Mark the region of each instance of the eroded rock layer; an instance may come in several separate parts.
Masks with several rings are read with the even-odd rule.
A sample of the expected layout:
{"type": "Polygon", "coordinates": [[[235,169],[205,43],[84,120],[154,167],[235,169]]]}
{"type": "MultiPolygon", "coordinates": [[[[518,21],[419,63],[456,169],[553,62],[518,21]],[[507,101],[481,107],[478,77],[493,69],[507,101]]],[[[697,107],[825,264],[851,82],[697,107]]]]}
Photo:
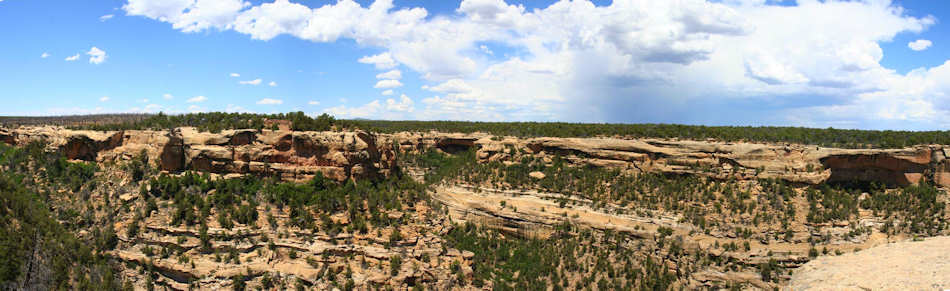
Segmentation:
{"type": "Polygon", "coordinates": [[[11,144],[24,144],[34,140],[45,140],[71,159],[94,161],[129,160],[144,151],[150,163],[165,171],[195,170],[221,174],[272,174],[289,181],[305,181],[318,172],[335,179],[364,178],[386,175],[395,163],[394,146],[405,152],[420,152],[430,148],[449,153],[475,150],[480,161],[516,162],[527,156],[545,159],[561,156],[569,163],[621,169],[625,171],[694,174],[721,179],[740,179],[776,178],[791,182],[810,184],[830,182],[859,181],[901,186],[927,181],[943,186],[950,186],[950,163],[947,159],[949,148],[943,145],[923,145],[900,149],[841,149],[791,144],[772,144],[708,141],[602,138],[503,138],[485,134],[403,133],[377,136],[366,132],[302,132],[261,130],[228,130],[217,133],[200,132],[188,127],[165,131],[148,131],[136,130],[105,132],[67,130],[54,127],[31,127],[0,132],[0,141],[11,144]]]}
{"type": "Polygon", "coordinates": [[[275,175],[286,181],[307,181],[317,173],[336,180],[373,178],[387,175],[395,163],[393,151],[387,146],[378,146],[374,135],[364,132],[304,132],[261,130],[226,130],[219,133],[199,132],[193,128],[187,127],[164,131],[134,130],[104,132],[68,130],[55,127],[29,127],[0,132],[0,141],[10,144],[24,144],[41,140],[48,142],[48,146],[61,151],[68,159],[102,162],[130,160],[143,155],[149,163],[161,170],[172,172],[191,170],[221,174],[246,174],[275,175]]]}
{"type": "Polygon", "coordinates": [[[842,149],[792,144],[772,144],[733,142],[647,139],[595,138],[503,138],[482,134],[447,134],[431,132],[427,133],[399,133],[380,137],[388,143],[397,144],[401,151],[416,152],[431,149],[452,153],[471,149],[477,151],[477,158],[483,162],[519,162],[525,155],[548,160],[560,155],[569,163],[621,169],[626,171],[694,174],[720,179],[740,179],[776,178],[791,182],[816,185],[827,182],[874,182],[896,186],[903,186],[927,180],[943,186],[950,186],[950,163],[946,159],[950,148],[943,145],[923,145],[900,149],[842,149]]]}

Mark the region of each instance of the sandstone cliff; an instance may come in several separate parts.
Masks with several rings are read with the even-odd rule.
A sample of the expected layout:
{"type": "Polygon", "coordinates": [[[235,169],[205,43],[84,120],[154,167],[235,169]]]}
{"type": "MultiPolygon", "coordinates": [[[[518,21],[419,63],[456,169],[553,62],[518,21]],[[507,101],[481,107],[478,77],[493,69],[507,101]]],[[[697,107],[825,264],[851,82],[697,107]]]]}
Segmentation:
{"type": "Polygon", "coordinates": [[[431,133],[401,133],[379,136],[364,132],[301,132],[261,130],[227,130],[220,133],[199,132],[188,127],[165,131],[145,131],[137,130],[105,132],[67,130],[54,127],[27,127],[13,130],[0,131],[0,141],[12,144],[23,144],[33,140],[48,140],[51,146],[62,151],[68,158],[90,161],[117,161],[130,159],[145,150],[150,163],[162,170],[171,171],[194,170],[222,174],[259,174],[277,175],[287,181],[305,181],[318,172],[337,180],[366,178],[387,174],[395,165],[394,145],[404,152],[419,152],[429,148],[451,153],[474,149],[480,161],[516,162],[527,156],[549,160],[559,155],[569,163],[621,169],[625,171],[693,174],[720,179],[746,179],[776,178],[791,182],[816,185],[821,183],[861,181],[903,186],[927,180],[942,186],[950,186],[950,148],[943,145],[923,145],[900,149],[840,149],[792,144],[737,143],[712,141],[600,138],[503,138],[485,134],[431,133]]]}
{"type": "Polygon", "coordinates": [[[452,134],[431,132],[427,133],[399,133],[380,137],[388,143],[396,143],[401,151],[416,152],[431,148],[451,153],[472,149],[476,150],[478,159],[483,162],[516,162],[527,156],[549,160],[555,156],[561,156],[569,163],[615,168],[627,171],[693,174],[720,179],[742,179],[776,178],[791,182],[816,185],[827,182],[875,182],[896,186],[903,186],[927,180],[943,186],[950,186],[950,164],[947,160],[950,148],[943,145],[923,145],[900,149],[841,149],[792,144],[771,144],[710,141],[601,138],[504,138],[483,134],[452,134]]]}
{"type": "Polygon", "coordinates": [[[375,135],[364,132],[302,132],[261,130],[226,130],[219,133],[199,132],[193,128],[187,127],[164,131],[134,130],[105,132],[69,130],[56,127],[25,127],[13,130],[0,131],[0,141],[12,144],[25,144],[32,141],[45,140],[51,148],[61,151],[69,159],[102,162],[112,162],[130,160],[144,152],[148,162],[161,170],[172,172],[191,170],[221,174],[243,174],[276,175],[287,181],[307,181],[317,173],[337,180],[370,178],[387,175],[395,163],[393,151],[387,146],[378,147],[375,135]]]}

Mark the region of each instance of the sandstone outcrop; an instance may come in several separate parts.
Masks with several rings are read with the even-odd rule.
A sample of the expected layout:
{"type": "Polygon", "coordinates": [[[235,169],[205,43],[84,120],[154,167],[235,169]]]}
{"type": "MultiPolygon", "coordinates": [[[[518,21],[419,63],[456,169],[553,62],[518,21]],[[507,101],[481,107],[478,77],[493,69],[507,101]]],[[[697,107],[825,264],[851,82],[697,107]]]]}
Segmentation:
{"type": "Polygon", "coordinates": [[[501,137],[477,133],[470,134],[429,132],[376,135],[365,132],[305,132],[262,130],[226,130],[219,133],[200,132],[188,126],[166,131],[133,130],[106,132],[67,130],[56,127],[24,127],[0,132],[0,141],[11,144],[24,144],[34,140],[47,140],[50,146],[63,152],[67,158],[91,161],[118,161],[131,159],[144,151],[150,163],[162,170],[173,172],[191,170],[223,174],[245,174],[276,175],[284,180],[305,181],[318,172],[335,179],[366,178],[387,174],[395,164],[394,148],[406,152],[420,152],[430,148],[452,154],[473,149],[480,161],[518,162],[526,156],[549,160],[559,155],[568,163],[614,168],[624,171],[693,174],[720,179],[745,179],[776,178],[790,182],[816,185],[827,182],[876,182],[898,187],[928,181],[943,186],[950,186],[950,147],[942,145],[923,145],[900,149],[846,149],[824,148],[809,145],[650,139],[594,138],[523,138],[501,137]]]}
{"type": "Polygon", "coordinates": [[[838,256],[824,256],[809,262],[795,272],[787,290],[945,290],[950,287],[950,237],[935,237],[920,241],[907,241],[883,245],[854,253],[845,254],[838,256]]]}
{"type": "Polygon", "coordinates": [[[306,132],[263,130],[226,130],[219,133],[200,132],[189,126],[166,131],[136,130],[103,132],[70,130],[54,127],[26,127],[0,132],[0,140],[10,144],[24,144],[38,140],[46,140],[50,148],[61,151],[68,159],[102,162],[111,161],[126,161],[144,154],[149,163],[161,170],[172,172],[190,170],[220,174],[242,174],[275,175],[286,181],[306,181],[318,173],[336,180],[373,178],[387,175],[395,162],[394,154],[388,145],[378,146],[375,135],[364,132],[306,132]]]}
{"type": "Polygon", "coordinates": [[[736,142],[648,139],[598,138],[506,138],[477,133],[469,134],[428,132],[430,133],[397,133],[380,137],[388,144],[395,144],[401,151],[416,152],[431,149],[454,153],[471,149],[477,151],[477,158],[483,162],[517,162],[526,156],[548,160],[559,155],[568,163],[614,168],[626,171],[693,174],[720,179],[747,179],[776,178],[790,182],[816,185],[827,182],[876,182],[893,186],[905,186],[927,180],[942,186],[950,186],[950,164],[947,160],[950,148],[943,145],[923,145],[900,149],[841,149],[792,144],[771,144],[736,142]]]}

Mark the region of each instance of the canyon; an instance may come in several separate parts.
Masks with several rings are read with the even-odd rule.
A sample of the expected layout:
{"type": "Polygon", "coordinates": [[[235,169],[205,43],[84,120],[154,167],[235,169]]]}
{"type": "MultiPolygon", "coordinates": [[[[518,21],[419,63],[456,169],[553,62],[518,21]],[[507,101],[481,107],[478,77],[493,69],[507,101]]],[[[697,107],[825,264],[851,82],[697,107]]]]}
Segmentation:
{"type": "Polygon", "coordinates": [[[191,170],[225,175],[236,174],[275,175],[286,181],[307,181],[319,172],[338,181],[386,176],[395,165],[395,151],[418,152],[434,149],[449,153],[474,149],[480,162],[500,161],[514,164],[525,156],[545,158],[560,156],[572,164],[621,169],[628,172],[649,172],[698,175],[719,179],[753,180],[774,178],[789,182],[815,185],[831,182],[873,182],[896,186],[904,186],[926,181],[942,186],[950,186],[950,147],[943,145],[922,145],[899,149],[842,149],[792,144],[773,144],[708,141],[608,138],[525,138],[499,137],[487,134],[419,133],[373,134],[361,131],[347,132],[307,132],[264,130],[225,130],[219,133],[199,132],[194,128],[178,128],[166,131],[135,130],[106,132],[73,130],[51,127],[29,127],[0,132],[0,140],[9,144],[25,144],[35,140],[46,140],[51,149],[62,151],[68,159],[101,162],[127,161],[144,152],[149,161],[162,170],[172,172],[191,170]]]}
{"type": "MultiPolygon", "coordinates": [[[[131,210],[96,212],[97,219],[110,217],[121,242],[110,254],[127,265],[121,274],[140,290],[156,284],[175,290],[232,288],[234,276],[243,276],[264,287],[274,275],[279,282],[300,282],[320,290],[341,287],[320,277],[345,273],[354,286],[388,286],[405,289],[423,285],[438,289],[481,289],[457,284],[474,279],[476,253],[454,247],[445,237],[460,224],[473,223],[515,237],[544,240],[563,235],[563,224],[593,230],[606,240],[611,232],[628,236],[617,244],[668,260],[668,269],[685,275],[679,286],[694,289],[742,286],[758,289],[820,290],[834,281],[836,264],[860,265],[875,259],[850,254],[862,254],[917,235],[887,232],[888,221],[875,211],[861,210],[851,219],[817,223],[805,218],[809,203],[804,194],[813,187],[842,184],[870,184],[893,189],[915,185],[950,186],[949,147],[942,145],[921,145],[899,149],[842,149],[783,143],[760,143],[612,137],[584,138],[519,138],[477,133],[404,132],[389,134],[354,131],[226,130],[213,134],[188,127],[158,130],[90,131],[43,126],[0,129],[0,141],[18,147],[41,141],[47,151],[60,153],[68,160],[92,162],[107,170],[96,176],[104,182],[91,194],[92,200],[103,204],[115,195],[131,210]],[[302,229],[291,224],[293,214],[284,209],[250,203],[258,219],[250,224],[230,227],[211,220],[206,230],[169,225],[175,213],[165,204],[142,218],[135,216],[147,207],[146,196],[138,197],[136,188],[151,192],[155,184],[133,182],[120,166],[139,159],[163,175],[181,176],[188,172],[208,173],[211,179],[258,177],[305,185],[318,176],[339,182],[380,181],[405,172],[422,183],[426,169],[399,159],[429,152],[450,156],[473,152],[477,163],[502,167],[538,161],[546,165],[562,163],[577,169],[604,169],[631,176],[652,174],[676,177],[697,177],[712,185],[733,185],[752,194],[752,201],[765,202],[765,181],[782,181],[800,194],[784,202],[798,211],[783,225],[785,238],[780,240],[779,221],[761,225],[748,214],[724,213],[706,215],[717,224],[711,229],[689,220],[688,212],[639,206],[563,193],[449,179],[425,188],[433,200],[384,213],[404,224],[365,233],[302,229]],[[765,264],[790,271],[770,279],[757,273],[765,264]],[[817,241],[821,241],[824,254],[844,254],[833,261],[813,259],[817,241]],[[152,258],[152,248],[178,252],[179,258],[152,258]],[[152,278],[140,270],[151,270],[160,275],[152,278]],[[678,241],[675,251],[667,241],[678,241]],[[219,253],[232,256],[222,262],[219,253]],[[711,260],[719,263],[703,268],[711,260]],[[133,235],[139,224],[143,231],[133,235]],[[401,264],[392,262],[397,255],[401,264]]],[[[340,213],[329,216],[330,223],[353,226],[352,217],[340,213]]],[[[528,174],[532,180],[545,180],[545,173],[537,171],[528,174]]],[[[570,277],[569,285],[581,283],[584,276],[570,277]]],[[[868,199],[869,193],[860,193],[858,200],[868,199]]],[[[215,190],[197,194],[212,197],[215,190]]],[[[945,191],[937,200],[946,203],[945,191]]]]}

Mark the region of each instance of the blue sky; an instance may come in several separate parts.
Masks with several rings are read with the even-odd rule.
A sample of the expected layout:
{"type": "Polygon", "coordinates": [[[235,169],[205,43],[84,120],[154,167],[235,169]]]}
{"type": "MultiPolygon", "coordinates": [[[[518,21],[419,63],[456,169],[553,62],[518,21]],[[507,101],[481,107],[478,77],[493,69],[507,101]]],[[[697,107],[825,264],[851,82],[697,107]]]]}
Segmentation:
{"type": "Polygon", "coordinates": [[[920,17],[932,15],[937,19],[937,24],[926,31],[918,34],[912,33],[898,34],[893,41],[882,43],[882,48],[886,51],[881,63],[886,67],[894,69],[899,72],[904,73],[917,68],[938,66],[950,59],[950,26],[943,22],[950,21],[950,1],[917,1],[896,1],[895,5],[905,8],[908,14],[920,17]],[[908,48],[907,43],[912,42],[919,39],[929,40],[935,45],[923,51],[915,51],[908,48]]]}
{"type": "Polygon", "coordinates": [[[311,1],[171,0],[49,1],[1,0],[0,19],[5,46],[0,47],[0,115],[51,115],[125,112],[170,112],[222,111],[331,113],[339,117],[384,119],[519,120],[590,122],[646,122],[724,125],[784,125],[822,127],[892,129],[946,129],[950,124],[950,63],[950,33],[944,19],[950,19],[950,1],[767,1],[761,0],[685,1],[528,1],[476,0],[454,1],[311,1]]]}

